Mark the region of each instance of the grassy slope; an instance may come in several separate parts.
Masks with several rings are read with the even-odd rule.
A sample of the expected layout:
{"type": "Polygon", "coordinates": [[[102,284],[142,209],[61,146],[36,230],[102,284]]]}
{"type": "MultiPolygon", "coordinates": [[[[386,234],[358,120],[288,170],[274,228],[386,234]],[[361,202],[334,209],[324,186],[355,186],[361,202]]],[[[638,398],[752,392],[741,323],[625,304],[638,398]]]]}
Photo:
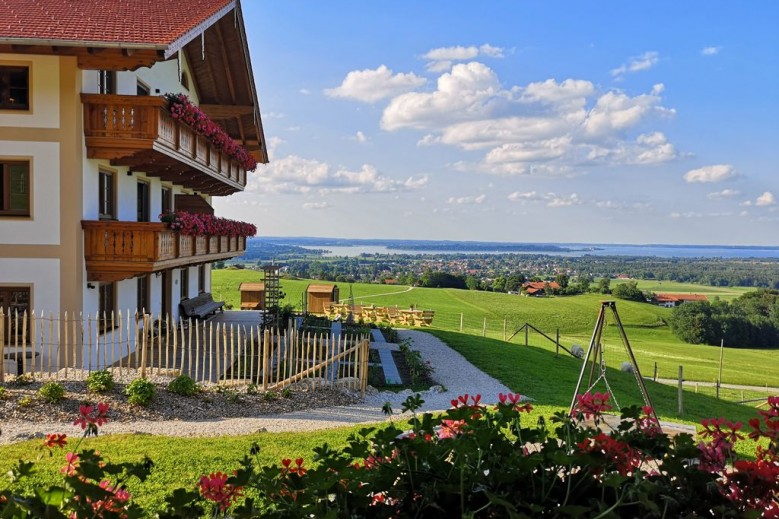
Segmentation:
{"type": "MultiPolygon", "coordinates": [[[[559,328],[562,344],[567,347],[576,344],[586,347],[589,343],[603,296],[596,294],[567,297],[532,298],[496,293],[449,289],[414,288],[407,292],[408,287],[356,283],[351,286],[356,303],[407,307],[413,304],[421,308],[435,309],[434,328],[459,332],[462,314],[464,334],[481,336],[486,318],[488,337],[502,339],[504,322],[508,337],[527,322],[553,337],[559,328]]],[[[642,303],[618,301],[617,308],[640,368],[645,376],[651,375],[656,361],[660,378],[677,378],[679,365],[683,366],[686,380],[712,382],[718,378],[719,347],[685,344],[677,339],[663,322],[673,310],[642,303]]],[[[726,348],[724,354],[723,383],[752,385],[775,385],[779,379],[779,349],[769,350],[726,348]]],[[[243,281],[257,281],[261,279],[259,271],[222,270],[213,272],[214,298],[223,299],[237,307],[239,300],[238,285],[243,281]]],[[[618,368],[627,358],[616,328],[608,318],[608,326],[604,334],[607,365],[618,368]]],[[[732,296],[748,289],[734,288],[721,289],[662,281],[664,291],[709,293],[717,290],[724,298],[726,289],[732,296]]],[[[281,280],[287,302],[298,305],[309,280],[281,280]]],[[[531,331],[530,343],[553,351],[554,345],[531,331]]],[[[340,283],[341,299],[349,296],[349,284],[340,283]]],[[[524,343],[524,332],[512,338],[512,343],[524,343]]]]}

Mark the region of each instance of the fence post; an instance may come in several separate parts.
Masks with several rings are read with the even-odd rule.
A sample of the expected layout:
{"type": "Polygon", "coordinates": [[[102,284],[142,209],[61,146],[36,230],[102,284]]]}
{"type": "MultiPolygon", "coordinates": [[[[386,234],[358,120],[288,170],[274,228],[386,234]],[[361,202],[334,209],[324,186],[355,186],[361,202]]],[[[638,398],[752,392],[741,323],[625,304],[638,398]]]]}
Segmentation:
{"type": "Polygon", "coordinates": [[[559,357],[559,353],[560,339],[559,340],[560,335],[559,328],[557,328],[556,333],[556,339],[555,343],[556,345],[556,357],[559,357]]]}
{"type": "Polygon", "coordinates": [[[507,322],[506,318],[504,318],[503,323],[503,340],[506,341],[507,337],[507,322]]]}
{"type": "Polygon", "coordinates": [[[270,332],[267,328],[264,331],[262,351],[262,383],[263,391],[267,391],[268,384],[269,364],[270,338],[270,332]]]}
{"type": "Polygon", "coordinates": [[[720,382],[721,381],[717,380],[715,382],[715,393],[716,399],[719,399],[720,387],[720,382]]]}
{"type": "Polygon", "coordinates": [[[5,367],[4,350],[5,346],[4,342],[5,334],[5,316],[1,307],[0,310],[0,359],[3,359],[2,369],[0,369],[0,383],[5,383],[5,367]]]}
{"type": "Polygon", "coordinates": [[[657,380],[658,368],[656,360],[654,363],[654,370],[653,377],[653,381],[656,382],[657,380]]]}
{"type": "Polygon", "coordinates": [[[363,341],[363,349],[361,372],[361,396],[364,397],[367,388],[368,370],[368,360],[370,347],[370,343],[367,339],[363,341]]]}
{"type": "Polygon", "coordinates": [[[680,364],[678,372],[678,413],[680,416],[683,415],[683,366],[680,364]]]}
{"type": "Polygon", "coordinates": [[[463,318],[463,313],[461,313],[460,318],[460,328],[459,330],[461,334],[463,331],[463,322],[464,316],[463,318]]]}
{"type": "Polygon", "coordinates": [[[529,344],[528,340],[529,330],[529,326],[526,322],[524,327],[525,329],[525,346],[528,346],[529,344]]]}
{"type": "Polygon", "coordinates": [[[143,327],[141,351],[141,378],[144,379],[146,378],[147,346],[148,329],[149,321],[149,316],[144,313],[143,318],[144,327],[143,327]]]}
{"type": "Polygon", "coordinates": [[[482,336],[485,337],[486,337],[487,320],[485,316],[483,323],[483,331],[482,336]]]}

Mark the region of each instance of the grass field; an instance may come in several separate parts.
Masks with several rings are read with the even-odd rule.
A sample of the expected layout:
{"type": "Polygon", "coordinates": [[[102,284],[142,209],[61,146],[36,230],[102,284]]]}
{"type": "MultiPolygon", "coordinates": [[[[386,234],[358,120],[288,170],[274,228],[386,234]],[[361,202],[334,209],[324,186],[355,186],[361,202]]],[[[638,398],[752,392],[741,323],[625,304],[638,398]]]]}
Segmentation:
{"type": "MultiPolygon", "coordinates": [[[[588,294],[577,296],[536,298],[496,293],[449,289],[432,289],[357,283],[352,285],[352,292],[356,303],[406,307],[411,305],[436,311],[433,328],[445,331],[461,331],[468,335],[500,339],[507,338],[527,322],[554,338],[559,329],[561,344],[568,348],[575,344],[588,347],[603,296],[598,294],[588,294]]],[[[712,382],[718,378],[720,352],[718,347],[686,344],[677,339],[665,322],[673,310],[648,304],[617,300],[618,312],[643,375],[652,375],[656,362],[658,378],[677,378],[679,365],[683,366],[685,379],[712,382]]],[[[779,385],[779,349],[765,350],[742,348],[725,348],[723,362],[723,383],[763,386],[779,385]]],[[[260,281],[261,272],[240,270],[220,270],[213,272],[212,286],[215,299],[223,299],[235,307],[239,305],[238,285],[243,281],[260,281]]],[[[603,341],[607,366],[618,367],[627,359],[617,327],[608,319],[603,341]]],[[[749,289],[698,286],[664,281],[661,285],[664,292],[717,294],[723,297],[735,297],[749,289]]],[[[287,303],[299,306],[309,280],[281,280],[287,303]]],[[[530,344],[553,351],[556,345],[531,331],[529,338],[530,344]]],[[[349,297],[349,284],[339,284],[341,299],[349,297]]],[[[515,344],[524,343],[524,333],[519,333],[510,341],[515,344]]],[[[651,290],[651,284],[641,289],[651,290]]]]}

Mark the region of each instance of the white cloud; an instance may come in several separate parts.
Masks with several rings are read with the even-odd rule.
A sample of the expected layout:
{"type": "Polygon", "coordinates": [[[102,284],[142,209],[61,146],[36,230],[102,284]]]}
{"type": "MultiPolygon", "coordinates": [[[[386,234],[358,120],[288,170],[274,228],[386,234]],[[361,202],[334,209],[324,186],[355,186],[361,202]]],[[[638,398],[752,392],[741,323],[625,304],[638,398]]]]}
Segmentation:
{"type": "Polygon", "coordinates": [[[563,207],[582,204],[582,201],[578,194],[574,193],[566,197],[564,196],[559,196],[552,192],[540,194],[535,191],[531,191],[529,192],[514,192],[508,195],[508,199],[513,202],[519,202],[524,203],[529,201],[534,202],[544,202],[546,206],[554,208],[563,207]]]}
{"type": "Polygon", "coordinates": [[[504,58],[504,49],[487,44],[484,44],[478,47],[474,46],[460,46],[444,47],[432,49],[421,57],[428,61],[426,67],[428,71],[437,73],[449,70],[455,62],[471,60],[481,56],[495,58],[504,58]]]}
{"type": "Polygon", "coordinates": [[[732,212],[721,212],[705,213],[693,211],[689,211],[687,212],[672,212],[668,215],[672,218],[677,219],[685,218],[686,219],[709,218],[725,217],[729,217],[734,216],[732,212]]]}
{"type": "Polygon", "coordinates": [[[366,69],[359,71],[352,71],[347,74],[339,87],[325,90],[325,94],[332,97],[352,99],[368,103],[374,103],[383,99],[393,97],[421,86],[426,83],[426,79],[411,73],[401,73],[393,74],[392,70],[382,64],[376,69],[366,69]]]}
{"type": "Polygon", "coordinates": [[[650,93],[631,97],[619,91],[611,91],[599,97],[595,105],[588,114],[583,126],[585,133],[590,136],[597,137],[602,137],[609,134],[623,132],[634,127],[651,115],[668,116],[675,116],[675,110],[662,107],[660,95],[664,89],[664,85],[656,84],[650,93]]]}
{"type": "Polygon", "coordinates": [[[302,205],[303,209],[312,210],[319,210],[331,207],[330,203],[324,202],[307,202],[302,205]]]}
{"type": "Polygon", "coordinates": [[[776,199],[773,193],[766,191],[756,199],[755,204],[757,206],[763,207],[776,205],[776,199]]]}
{"type": "Polygon", "coordinates": [[[311,94],[311,91],[305,88],[301,88],[299,91],[302,95],[306,95],[307,96],[311,94]]]}
{"type": "Polygon", "coordinates": [[[343,167],[335,168],[326,163],[293,155],[289,155],[274,160],[264,167],[261,175],[250,175],[246,189],[247,193],[294,193],[305,194],[316,193],[320,194],[337,193],[389,193],[422,189],[428,182],[428,176],[410,177],[402,181],[381,174],[374,166],[366,164],[356,171],[351,171],[343,167]]]}
{"type": "Polygon", "coordinates": [[[659,54],[654,51],[648,51],[641,55],[630,58],[628,62],[616,68],[611,70],[611,76],[618,78],[623,77],[625,74],[647,70],[651,68],[659,62],[659,54]]]}
{"type": "Polygon", "coordinates": [[[725,190],[710,193],[706,196],[710,199],[715,200],[729,199],[740,195],[740,191],[731,189],[723,189],[725,190]]]}
{"type": "Polygon", "coordinates": [[[701,51],[702,56],[713,56],[719,54],[723,47],[721,46],[706,46],[708,47],[704,47],[701,51]]]}
{"type": "Polygon", "coordinates": [[[454,197],[450,197],[447,201],[448,204],[455,204],[459,205],[468,204],[483,204],[487,199],[486,194],[481,194],[477,196],[454,197]]]}
{"type": "Polygon", "coordinates": [[[720,164],[718,165],[704,166],[704,167],[688,171],[684,176],[685,181],[689,183],[709,183],[718,182],[737,177],[738,175],[733,166],[725,164],[720,164]]]}
{"type": "Polygon", "coordinates": [[[354,140],[360,143],[364,143],[368,141],[368,139],[366,135],[361,131],[357,131],[355,135],[351,138],[354,140]]]}

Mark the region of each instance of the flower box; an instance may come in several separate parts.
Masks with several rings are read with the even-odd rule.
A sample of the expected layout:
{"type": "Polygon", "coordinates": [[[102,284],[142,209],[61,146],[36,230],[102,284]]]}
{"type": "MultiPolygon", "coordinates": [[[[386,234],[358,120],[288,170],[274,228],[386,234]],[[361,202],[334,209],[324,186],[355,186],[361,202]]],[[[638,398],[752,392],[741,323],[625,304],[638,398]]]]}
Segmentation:
{"type": "Polygon", "coordinates": [[[208,237],[204,236],[195,236],[195,255],[204,255],[208,253],[208,237]]]}

